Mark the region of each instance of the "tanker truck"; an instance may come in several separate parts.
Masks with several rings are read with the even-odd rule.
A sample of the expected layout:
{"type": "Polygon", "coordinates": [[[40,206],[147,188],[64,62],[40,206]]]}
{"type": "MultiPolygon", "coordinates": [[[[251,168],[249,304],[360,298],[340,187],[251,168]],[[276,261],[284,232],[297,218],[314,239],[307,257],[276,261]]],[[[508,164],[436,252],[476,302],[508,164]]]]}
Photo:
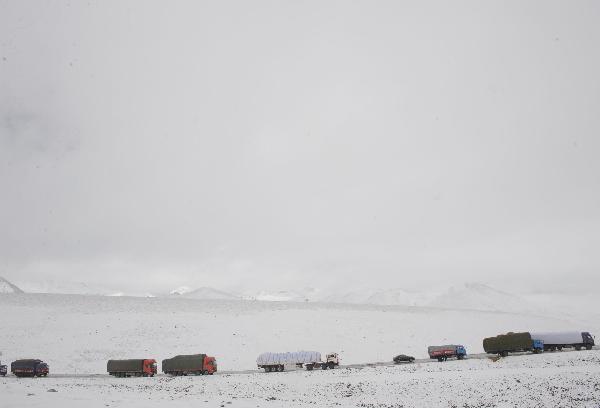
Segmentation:
{"type": "Polygon", "coordinates": [[[108,360],[107,365],[107,372],[111,375],[118,377],[153,377],[157,372],[157,362],[153,359],[127,359],[123,360],[108,360]]]}
{"type": "Polygon", "coordinates": [[[211,357],[204,354],[196,354],[194,355],[178,355],[172,358],[163,360],[162,363],[162,371],[166,374],[177,376],[198,375],[213,375],[217,370],[217,363],[215,357],[211,357]]]}
{"type": "Polygon", "coordinates": [[[320,368],[324,370],[329,369],[333,369],[339,365],[339,357],[337,353],[328,353],[325,360],[322,360],[320,352],[312,351],[301,351],[297,352],[272,353],[270,352],[260,354],[257,359],[257,365],[259,369],[263,369],[267,372],[283,371],[287,368],[306,368],[309,372],[315,368],[320,368]]]}
{"type": "Polygon", "coordinates": [[[443,345],[439,346],[428,346],[428,352],[430,359],[436,359],[440,362],[446,361],[449,358],[455,358],[459,360],[464,359],[467,355],[466,348],[462,345],[443,345]]]}
{"type": "Polygon", "coordinates": [[[590,351],[595,344],[593,336],[588,332],[582,332],[573,331],[569,332],[532,332],[531,337],[537,340],[543,341],[543,347],[544,351],[552,351],[561,350],[564,348],[574,348],[578,351],[584,348],[590,351]]]}

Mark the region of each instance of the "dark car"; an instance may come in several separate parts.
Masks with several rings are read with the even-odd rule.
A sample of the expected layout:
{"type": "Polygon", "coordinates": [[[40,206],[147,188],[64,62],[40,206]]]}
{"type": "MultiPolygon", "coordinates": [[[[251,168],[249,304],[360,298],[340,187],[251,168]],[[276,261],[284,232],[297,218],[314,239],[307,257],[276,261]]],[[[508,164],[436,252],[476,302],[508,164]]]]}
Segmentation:
{"type": "Polygon", "coordinates": [[[411,363],[415,361],[415,359],[413,356],[403,355],[405,354],[401,354],[394,357],[393,360],[395,364],[404,363],[411,363]]]}
{"type": "Polygon", "coordinates": [[[5,365],[0,364],[0,376],[6,376],[7,372],[7,366],[5,365]]]}

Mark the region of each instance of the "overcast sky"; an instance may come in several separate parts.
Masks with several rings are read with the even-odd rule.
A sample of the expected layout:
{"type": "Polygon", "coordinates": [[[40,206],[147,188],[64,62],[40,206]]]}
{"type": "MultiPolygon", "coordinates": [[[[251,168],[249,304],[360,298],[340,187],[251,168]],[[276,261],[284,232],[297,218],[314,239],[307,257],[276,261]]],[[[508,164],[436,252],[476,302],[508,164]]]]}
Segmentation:
{"type": "Polygon", "coordinates": [[[542,288],[599,291],[600,275],[600,1],[48,1],[0,0],[0,274],[15,281],[66,280],[102,284],[123,290],[205,285],[232,289],[313,286],[422,288],[446,282],[484,282],[503,287],[517,282],[542,288]]]}

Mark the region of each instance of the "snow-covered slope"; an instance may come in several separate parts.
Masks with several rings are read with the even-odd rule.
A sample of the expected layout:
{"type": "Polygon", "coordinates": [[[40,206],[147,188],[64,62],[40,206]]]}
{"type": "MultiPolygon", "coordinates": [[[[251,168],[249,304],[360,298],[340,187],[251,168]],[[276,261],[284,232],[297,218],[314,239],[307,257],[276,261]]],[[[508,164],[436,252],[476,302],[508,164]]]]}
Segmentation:
{"type": "Polygon", "coordinates": [[[191,290],[178,295],[184,298],[195,299],[201,299],[224,300],[241,300],[241,297],[234,294],[212,288],[208,287],[202,287],[197,289],[191,290]]]}
{"type": "Polygon", "coordinates": [[[486,285],[477,283],[470,283],[460,287],[452,287],[446,292],[439,296],[429,303],[429,306],[450,309],[465,309],[489,311],[515,312],[518,313],[527,312],[534,313],[538,311],[538,307],[519,296],[498,290],[486,285]]]}
{"type": "Polygon", "coordinates": [[[412,292],[397,288],[392,289],[382,290],[373,289],[371,290],[363,290],[337,294],[332,294],[322,299],[321,301],[337,303],[360,304],[387,305],[422,306],[428,305],[437,294],[433,292],[412,292]]]}
{"type": "Polygon", "coordinates": [[[371,408],[508,407],[528,408],[532,407],[591,408],[600,406],[600,351],[550,353],[512,357],[495,362],[488,359],[470,359],[440,364],[436,362],[389,366],[345,368],[332,370],[296,371],[274,374],[253,372],[195,378],[185,377],[130,378],[126,380],[107,376],[75,377],[50,376],[40,381],[20,381],[13,377],[0,378],[1,401],[7,407],[46,408],[50,407],[73,408],[94,408],[117,407],[140,408],[181,408],[194,406],[244,408],[367,407],[371,408]]]}
{"type": "Polygon", "coordinates": [[[35,281],[28,281],[20,282],[19,286],[29,293],[42,293],[65,294],[96,295],[110,295],[118,292],[116,291],[82,282],[72,281],[63,281],[51,279],[35,281]]]}
{"type": "Polygon", "coordinates": [[[150,357],[159,360],[173,355],[205,352],[216,356],[221,370],[254,369],[256,357],[263,352],[313,350],[322,352],[339,351],[344,364],[383,361],[390,361],[395,354],[404,353],[420,358],[427,357],[427,345],[456,343],[464,344],[470,353],[482,351],[482,338],[511,331],[587,330],[595,334],[600,333],[599,320],[584,320],[586,315],[580,315],[577,320],[564,320],[551,315],[547,317],[467,310],[450,310],[415,307],[330,304],[306,302],[272,302],[187,299],[179,297],[146,298],[39,294],[24,294],[17,296],[0,296],[3,361],[31,356],[49,361],[54,373],[103,373],[108,358],[129,358],[150,357]],[[30,333],[44,333],[34,337],[30,333]]]}
{"type": "Polygon", "coordinates": [[[25,293],[21,289],[4,278],[0,276],[0,294],[7,293],[25,293]]]}

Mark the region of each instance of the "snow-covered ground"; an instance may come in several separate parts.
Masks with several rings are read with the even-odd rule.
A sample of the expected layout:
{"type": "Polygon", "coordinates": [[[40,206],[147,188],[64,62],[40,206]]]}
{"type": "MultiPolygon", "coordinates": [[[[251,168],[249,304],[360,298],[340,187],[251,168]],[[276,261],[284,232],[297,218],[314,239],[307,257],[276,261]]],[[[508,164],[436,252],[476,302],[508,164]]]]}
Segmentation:
{"type": "Polygon", "coordinates": [[[511,313],[443,308],[300,302],[273,302],[238,300],[203,300],[180,297],[160,297],[156,298],[7,293],[0,296],[1,359],[6,363],[19,358],[40,358],[49,363],[52,377],[45,379],[17,379],[11,376],[0,380],[2,407],[32,406],[115,406],[158,405],[168,401],[172,406],[189,406],[191,402],[211,406],[307,406],[312,400],[323,406],[391,407],[412,406],[460,406],[475,407],[500,406],[598,406],[600,397],[600,353],[596,351],[549,353],[539,356],[515,356],[495,363],[487,359],[472,359],[466,362],[422,363],[400,367],[362,367],[344,368],[331,372],[296,372],[277,374],[256,373],[255,359],[261,352],[310,350],[340,353],[342,364],[359,364],[390,361],[395,354],[404,353],[425,359],[428,344],[463,343],[470,353],[481,353],[483,337],[510,331],[586,330],[598,334],[600,330],[597,314],[578,313],[567,308],[562,311],[511,313]],[[155,358],[159,361],[172,355],[204,352],[217,357],[220,375],[206,378],[166,378],[117,380],[103,376],[109,358],[155,358]],[[245,373],[226,374],[232,370],[245,373]]]}
{"type": "Polygon", "coordinates": [[[600,403],[600,350],[514,356],[494,362],[489,359],[424,363],[406,365],[357,368],[343,368],[331,371],[226,374],[204,377],[164,377],[141,379],[118,379],[104,376],[32,379],[0,378],[1,399],[3,407],[110,407],[186,407],[193,406],[245,408],[266,407],[368,407],[372,408],[427,407],[598,407],[600,403]]]}
{"type": "Polygon", "coordinates": [[[107,358],[155,358],[159,360],[178,354],[207,353],[217,358],[220,370],[244,370],[254,368],[257,355],[263,352],[314,350],[323,353],[334,351],[340,353],[343,363],[349,364],[370,362],[390,361],[395,354],[406,353],[419,358],[427,357],[427,345],[450,343],[464,344],[470,353],[482,352],[482,338],[510,331],[584,330],[600,334],[600,321],[581,316],[564,318],[554,312],[547,316],[527,313],[522,314],[418,307],[279,302],[208,300],[177,298],[150,298],[33,294],[3,294],[0,298],[0,320],[3,360],[32,357],[41,358],[48,362],[53,373],[104,373],[107,358]]]}

